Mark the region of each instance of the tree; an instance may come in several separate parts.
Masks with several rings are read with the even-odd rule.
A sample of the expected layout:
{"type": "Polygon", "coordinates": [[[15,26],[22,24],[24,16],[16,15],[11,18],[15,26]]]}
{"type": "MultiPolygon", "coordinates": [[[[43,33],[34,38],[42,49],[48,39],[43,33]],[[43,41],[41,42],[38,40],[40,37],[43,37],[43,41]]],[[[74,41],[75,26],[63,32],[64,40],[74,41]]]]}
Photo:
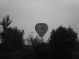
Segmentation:
{"type": "Polygon", "coordinates": [[[46,59],[47,55],[47,49],[46,51],[47,45],[44,41],[43,43],[43,40],[39,39],[38,35],[36,38],[34,38],[30,35],[29,39],[27,39],[31,45],[32,50],[31,48],[32,52],[31,54],[33,54],[33,58],[35,59],[39,58],[37,59],[44,59],[45,58],[46,59]]]}
{"type": "Polygon", "coordinates": [[[24,43],[23,38],[24,30],[17,29],[17,27],[12,28],[8,26],[12,23],[11,22],[9,18],[9,16],[6,16],[6,19],[5,17],[1,23],[3,27],[4,31],[3,29],[3,32],[1,32],[1,36],[3,40],[3,44],[2,42],[3,46],[1,46],[5,49],[21,49],[23,47],[24,43]]]}
{"type": "Polygon", "coordinates": [[[1,34],[3,40],[4,46],[4,47],[9,48],[13,48],[11,49],[15,48],[18,49],[22,48],[24,44],[23,39],[23,37],[24,31],[19,30],[16,28],[7,28],[5,32],[4,30],[1,34]]]}
{"type": "Polygon", "coordinates": [[[50,48],[53,53],[55,59],[62,59],[71,58],[73,50],[75,49],[77,37],[77,33],[74,31],[73,30],[73,29],[69,27],[70,28],[66,28],[61,26],[59,27],[55,30],[52,30],[49,42],[49,44],[51,48],[50,48]]]}
{"type": "Polygon", "coordinates": [[[10,19],[9,15],[7,15],[7,16],[3,18],[2,22],[0,22],[0,26],[1,24],[3,26],[3,30],[6,30],[8,27],[12,22],[10,19]]]}
{"type": "MultiPolygon", "coordinates": [[[[39,37],[37,35],[36,38],[33,38],[30,34],[28,39],[26,39],[32,47],[33,49],[34,47],[34,49],[38,47],[45,42],[42,41],[44,40],[39,39],[39,37]]],[[[43,47],[43,46],[44,45],[40,46],[43,47]]]]}

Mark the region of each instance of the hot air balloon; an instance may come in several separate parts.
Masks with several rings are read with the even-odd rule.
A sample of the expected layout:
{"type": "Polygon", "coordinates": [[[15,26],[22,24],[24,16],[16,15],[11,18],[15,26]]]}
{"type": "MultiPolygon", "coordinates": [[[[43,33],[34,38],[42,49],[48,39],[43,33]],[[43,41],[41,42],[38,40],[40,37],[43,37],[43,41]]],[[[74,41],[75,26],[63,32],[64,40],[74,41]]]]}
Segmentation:
{"type": "Polygon", "coordinates": [[[38,34],[41,38],[44,36],[48,29],[48,25],[45,23],[37,23],[35,27],[35,29],[38,34]]]}

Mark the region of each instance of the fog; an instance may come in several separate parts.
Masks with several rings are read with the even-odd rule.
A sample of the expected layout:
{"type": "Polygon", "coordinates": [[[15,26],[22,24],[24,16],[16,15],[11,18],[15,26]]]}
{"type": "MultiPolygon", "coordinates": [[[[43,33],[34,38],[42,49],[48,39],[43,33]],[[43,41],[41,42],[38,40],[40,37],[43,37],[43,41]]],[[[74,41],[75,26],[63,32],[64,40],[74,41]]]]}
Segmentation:
{"type": "Polygon", "coordinates": [[[9,14],[11,19],[12,19],[13,23],[11,25],[12,27],[16,26],[21,29],[24,29],[27,37],[29,33],[30,35],[32,31],[33,33],[33,35],[37,35],[36,31],[35,30],[35,25],[38,23],[42,23],[40,22],[45,23],[47,23],[49,27],[48,31],[45,36],[45,37],[49,36],[50,33],[52,29],[54,29],[61,25],[66,26],[64,27],[68,27],[71,26],[79,35],[79,15],[78,17],[79,13],[79,1],[77,0],[0,0],[0,17],[1,21],[2,19],[5,15],[9,14]]]}

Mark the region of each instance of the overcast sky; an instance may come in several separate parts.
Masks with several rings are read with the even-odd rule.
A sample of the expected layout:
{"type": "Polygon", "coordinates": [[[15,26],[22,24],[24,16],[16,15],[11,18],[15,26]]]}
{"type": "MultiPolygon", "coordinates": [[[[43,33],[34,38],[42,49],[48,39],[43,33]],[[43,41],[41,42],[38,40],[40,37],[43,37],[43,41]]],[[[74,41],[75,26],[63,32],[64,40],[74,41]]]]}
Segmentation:
{"type": "Polygon", "coordinates": [[[35,25],[38,23],[42,23],[40,22],[47,23],[49,27],[49,28],[47,33],[49,34],[51,30],[52,29],[56,28],[61,25],[65,26],[66,27],[70,26],[71,24],[72,29],[73,27],[75,31],[79,33],[79,0],[0,0],[0,18],[2,21],[3,16],[7,15],[8,14],[9,14],[11,19],[12,19],[13,23],[12,22],[11,26],[16,26],[21,29],[21,28],[25,30],[26,34],[27,35],[31,33],[32,32],[37,35],[35,31],[35,25]]]}

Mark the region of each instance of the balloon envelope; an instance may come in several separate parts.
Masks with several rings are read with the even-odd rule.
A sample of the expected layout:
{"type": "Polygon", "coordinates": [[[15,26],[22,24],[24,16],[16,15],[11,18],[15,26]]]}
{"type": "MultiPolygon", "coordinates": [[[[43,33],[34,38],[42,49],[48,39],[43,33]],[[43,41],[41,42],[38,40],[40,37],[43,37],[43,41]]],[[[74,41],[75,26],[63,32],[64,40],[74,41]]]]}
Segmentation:
{"type": "Polygon", "coordinates": [[[48,29],[48,25],[44,23],[38,23],[37,25],[36,23],[35,29],[39,36],[42,37],[44,36],[48,29]]]}

